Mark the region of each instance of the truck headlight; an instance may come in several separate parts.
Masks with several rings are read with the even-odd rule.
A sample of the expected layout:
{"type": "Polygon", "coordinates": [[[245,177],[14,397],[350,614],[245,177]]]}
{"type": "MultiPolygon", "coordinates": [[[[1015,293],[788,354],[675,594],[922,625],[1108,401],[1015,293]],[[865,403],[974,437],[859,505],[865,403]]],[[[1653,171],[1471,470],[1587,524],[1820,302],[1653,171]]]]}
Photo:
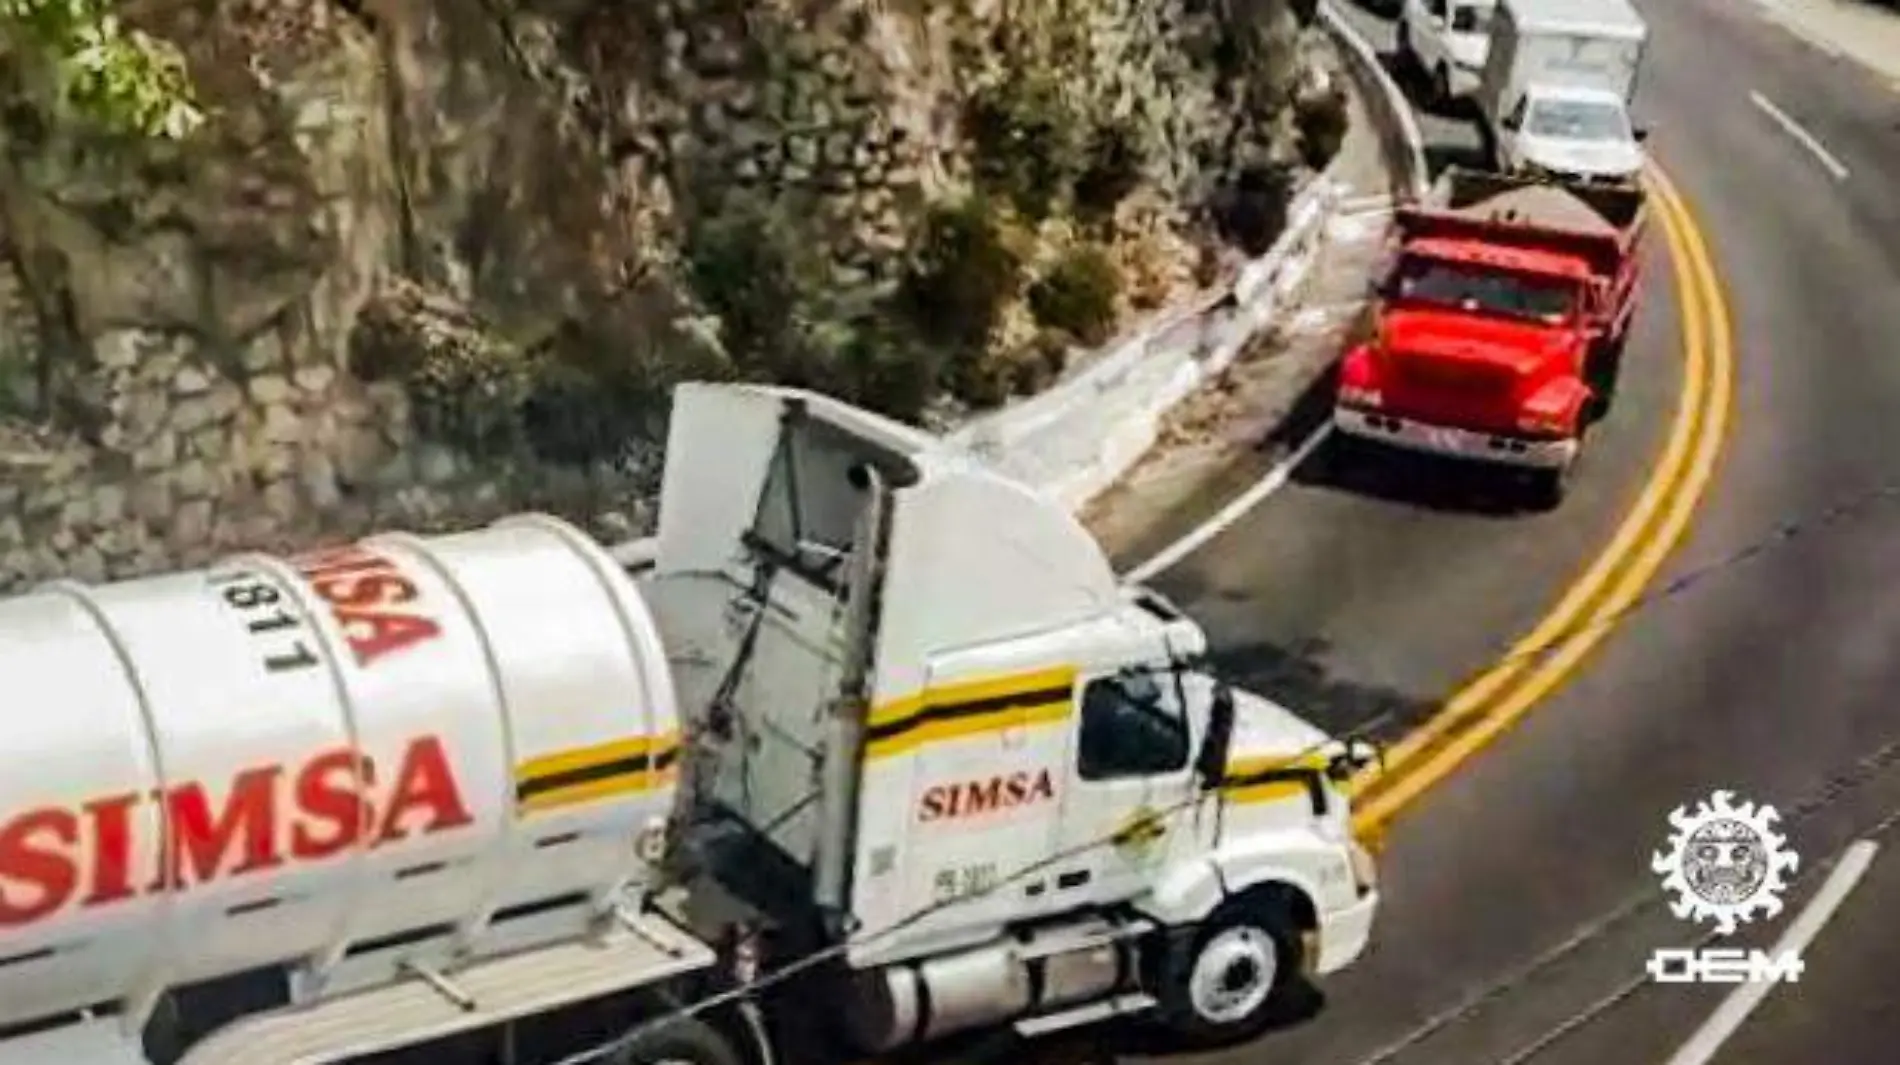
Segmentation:
{"type": "Polygon", "coordinates": [[[1570,428],[1569,420],[1563,416],[1541,411],[1529,410],[1520,413],[1516,423],[1519,430],[1529,435],[1562,437],[1570,435],[1570,428]]]}
{"type": "Polygon", "coordinates": [[[1339,403],[1346,406],[1377,409],[1383,406],[1383,393],[1377,388],[1345,384],[1341,384],[1338,389],[1337,398],[1339,403]]]}

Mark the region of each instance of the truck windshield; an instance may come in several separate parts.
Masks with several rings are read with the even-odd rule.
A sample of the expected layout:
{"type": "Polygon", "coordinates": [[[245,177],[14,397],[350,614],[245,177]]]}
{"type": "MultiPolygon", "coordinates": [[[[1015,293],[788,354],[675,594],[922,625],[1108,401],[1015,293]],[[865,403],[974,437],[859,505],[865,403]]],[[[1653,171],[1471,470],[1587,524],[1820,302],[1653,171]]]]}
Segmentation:
{"type": "Polygon", "coordinates": [[[1528,132],[1534,136],[1585,141],[1625,141],[1631,139],[1626,116],[1622,108],[1607,102],[1580,100],[1542,100],[1533,103],[1527,121],[1528,132]]]}
{"type": "Polygon", "coordinates": [[[1560,279],[1439,260],[1412,258],[1401,263],[1395,294],[1399,300],[1553,324],[1562,323],[1571,314],[1576,286],[1560,279]]]}

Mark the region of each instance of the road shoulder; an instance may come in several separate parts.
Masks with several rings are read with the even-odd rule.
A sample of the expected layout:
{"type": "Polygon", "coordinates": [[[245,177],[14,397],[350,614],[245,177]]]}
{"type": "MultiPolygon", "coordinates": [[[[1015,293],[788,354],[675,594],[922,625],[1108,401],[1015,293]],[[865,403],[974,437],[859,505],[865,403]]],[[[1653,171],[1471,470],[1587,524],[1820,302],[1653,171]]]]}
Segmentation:
{"type": "Polygon", "coordinates": [[[1900,92],[1900,8],[1889,10],[1867,0],[1755,0],[1766,17],[1829,56],[1850,58],[1889,84],[1896,92],[1900,92]]]}

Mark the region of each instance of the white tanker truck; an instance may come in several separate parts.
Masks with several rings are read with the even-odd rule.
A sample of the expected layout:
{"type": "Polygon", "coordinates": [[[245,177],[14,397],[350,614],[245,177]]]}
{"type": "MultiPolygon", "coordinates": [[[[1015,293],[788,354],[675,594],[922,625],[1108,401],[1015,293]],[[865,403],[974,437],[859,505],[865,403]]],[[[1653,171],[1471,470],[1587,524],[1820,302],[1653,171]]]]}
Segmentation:
{"type": "Polygon", "coordinates": [[[817,395],[765,387],[686,385],[676,393],[658,532],[642,559],[617,558],[564,522],[530,514],[455,536],[384,535],[298,558],[238,556],[209,569],[95,587],[58,582],[0,606],[0,1065],[293,1065],[550,1061],[636,1030],[598,1060],[628,1065],[780,1062],[814,1018],[850,1052],[877,1052],[977,1028],[1033,1033],[1147,1012],[1190,1039],[1257,1030],[1289,986],[1350,963],[1366,945],[1378,894],[1337,783],[1371,755],[1203,672],[1203,633],[1153,594],[1121,587],[1091,536],[1062,508],[923,433],[817,395]],[[747,980],[804,958],[810,973],[752,993],[747,980]],[[718,992],[730,1006],[680,1019],[676,1007],[718,992]]]}

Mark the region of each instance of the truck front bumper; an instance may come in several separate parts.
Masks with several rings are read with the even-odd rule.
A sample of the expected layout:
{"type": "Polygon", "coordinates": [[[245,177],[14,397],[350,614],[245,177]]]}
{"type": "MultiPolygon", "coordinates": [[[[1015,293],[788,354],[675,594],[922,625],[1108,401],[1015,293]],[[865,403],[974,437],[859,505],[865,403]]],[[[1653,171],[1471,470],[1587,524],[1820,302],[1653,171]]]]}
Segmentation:
{"type": "Polygon", "coordinates": [[[1362,954],[1369,942],[1374,918],[1380,899],[1379,891],[1373,890],[1344,907],[1320,914],[1316,931],[1317,949],[1308,952],[1314,975],[1326,975],[1349,966],[1362,954]]]}
{"type": "Polygon", "coordinates": [[[1478,432],[1434,424],[1358,408],[1337,407],[1332,418],[1335,429],[1350,436],[1373,440],[1410,451],[1534,468],[1564,468],[1574,460],[1580,444],[1574,439],[1547,440],[1478,432]]]}

